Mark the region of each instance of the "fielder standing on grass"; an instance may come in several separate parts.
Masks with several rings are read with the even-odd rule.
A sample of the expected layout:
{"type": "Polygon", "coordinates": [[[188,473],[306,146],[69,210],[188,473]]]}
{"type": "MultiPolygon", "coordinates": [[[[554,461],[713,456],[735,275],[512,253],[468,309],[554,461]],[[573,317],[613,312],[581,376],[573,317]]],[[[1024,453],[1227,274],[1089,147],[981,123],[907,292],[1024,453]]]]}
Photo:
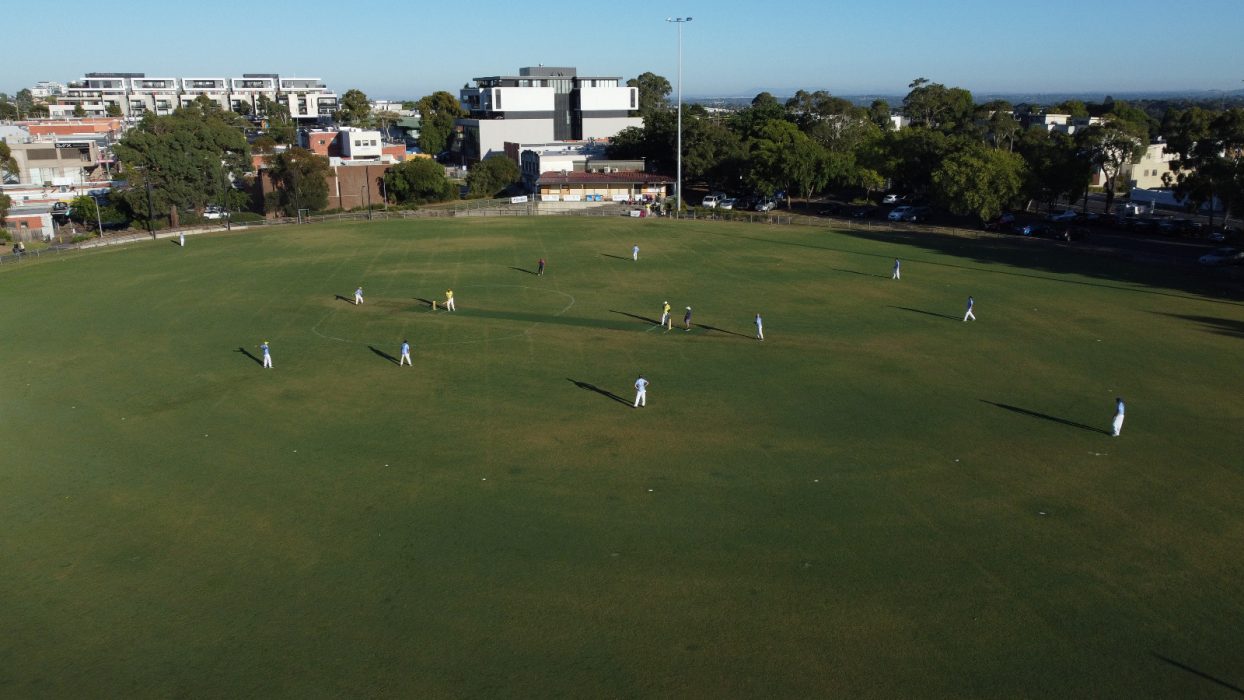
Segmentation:
{"type": "Polygon", "coordinates": [[[363,304],[364,300],[363,295],[363,290],[361,286],[356,289],[354,296],[354,304],[359,305],[363,304]]]}
{"type": "Polygon", "coordinates": [[[966,311],[963,321],[965,322],[970,319],[974,321],[977,320],[973,312],[974,304],[974,300],[972,296],[968,296],[966,311]]]}
{"type": "Polygon", "coordinates": [[[404,339],[401,344],[400,353],[399,367],[403,365],[403,364],[413,366],[410,354],[410,346],[408,340],[404,339]]]}
{"type": "Polygon", "coordinates": [[[537,275],[541,277],[544,273],[545,265],[545,258],[539,258],[537,266],[537,275]]]}
{"type": "Polygon", "coordinates": [[[1113,419],[1112,428],[1112,437],[1119,437],[1124,422],[1125,406],[1123,399],[1120,397],[1116,397],[1116,412],[1113,419]]]}
{"type": "Polygon", "coordinates": [[[658,324],[660,326],[667,326],[667,330],[672,329],[671,311],[671,307],[668,301],[664,301],[663,304],[663,310],[661,318],[658,324]]]}
{"type": "Polygon", "coordinates": [[[639,408],[641,405],[646,407],[646,390],[649,384],[649,382],[641,373],[635,382],[636,396],[633,408],[639,408]]]}
{"type": "Polygon", "coordinates": [[[762,341],[764,340],[763,329],[763,320],[759,312],[755,317],[756,334],[756,338],[762,341]]]}
{"type": "Polygon", "coordinates": [[[260,347],[262,354],[262,368],[273,368],[273,364],[270,352],[269,344],[266,340],[262,342],[260,347]]]}
{"type": "Polygon", "coordinates": [[[690,306],[687,306],[684,316],[684,321],[685,331],[691,331],[691,324],[692,310],[690,306]]]}
{"type": "Polygon", "coordinates": [[[632,255],[633,261],[637,261],[639,252],[639,247],[636,243],[634,246],[633,244],[632,255]]]}
{"type": "Polygon", "coordinates": [[[179,235],[179,241],[180,247],[185,247],[185,236],[184,232],[180,232],[179,235]]]}
{"type": "Polygon", "coordinates": [[[894,262],[892,274],[892,280],[900,280],[901,278],[900,269],[901,265],[900,260],[896,258],[894,262]]]}
{"type": "Polygon", "coordinates": [[[446,300],[444,306],[447,311],[455,311],[456,309],[454,301],[453,290],[451,289],[446,289],[445,296],[446,300]]]}

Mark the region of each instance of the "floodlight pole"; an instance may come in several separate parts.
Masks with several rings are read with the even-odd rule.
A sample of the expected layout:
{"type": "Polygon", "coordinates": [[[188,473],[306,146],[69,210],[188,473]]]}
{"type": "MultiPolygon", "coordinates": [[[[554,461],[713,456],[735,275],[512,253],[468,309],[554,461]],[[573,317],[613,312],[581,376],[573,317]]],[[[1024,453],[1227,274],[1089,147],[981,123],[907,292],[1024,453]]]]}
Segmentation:
{"type": "Polygon", "coordinates": [[[680,215],[683,207],[682,188],[682,129],[681,124],[682,102],[681,90],[682,76],[682,24],[692,21],[693,17],[680,17],[678,18],[666,18],[667,22],[676,24],[678,28],[678,63],[677,86],[677,149],[676,160],[677,164],[676,187],[677,210],[680,215]]]}

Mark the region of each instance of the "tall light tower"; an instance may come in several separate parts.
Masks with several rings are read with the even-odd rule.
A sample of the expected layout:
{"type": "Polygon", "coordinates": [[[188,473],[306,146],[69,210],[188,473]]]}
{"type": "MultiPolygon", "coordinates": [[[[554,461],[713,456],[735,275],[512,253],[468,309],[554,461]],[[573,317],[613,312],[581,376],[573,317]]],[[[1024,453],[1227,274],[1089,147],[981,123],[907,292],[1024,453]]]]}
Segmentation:
{"type": "Polygon", "coordinates": [[[678,27],[678,65],[677,88],[677,174],[676,188],[677,208],[680,215],[683,206],[682,187],[682,170],[681,166],[682,154],[682,148],[681,144],[682,138],[681,118],[682,106],[681,90],[682,74],[682,24],[692,21],[693,17],[680,17],[678,18],[667,18],[666,22],[675,23],[678,27]]]}

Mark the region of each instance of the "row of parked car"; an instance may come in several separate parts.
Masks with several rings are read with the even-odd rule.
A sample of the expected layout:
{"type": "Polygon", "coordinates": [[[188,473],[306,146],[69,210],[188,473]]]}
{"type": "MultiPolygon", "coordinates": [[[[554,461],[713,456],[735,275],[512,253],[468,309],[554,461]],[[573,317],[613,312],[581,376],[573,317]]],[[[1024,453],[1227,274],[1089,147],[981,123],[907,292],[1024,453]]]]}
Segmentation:
{"type": "Polygon", "coordinates": [[[749,209],[761,212],[770,211],[776,207],[776,201],[774,197],[756,196],[745,196],[736,198],[730,197],[723,193],[710,193],[702,199],[700,206],[707,208],[728,209],[749,209]]]}

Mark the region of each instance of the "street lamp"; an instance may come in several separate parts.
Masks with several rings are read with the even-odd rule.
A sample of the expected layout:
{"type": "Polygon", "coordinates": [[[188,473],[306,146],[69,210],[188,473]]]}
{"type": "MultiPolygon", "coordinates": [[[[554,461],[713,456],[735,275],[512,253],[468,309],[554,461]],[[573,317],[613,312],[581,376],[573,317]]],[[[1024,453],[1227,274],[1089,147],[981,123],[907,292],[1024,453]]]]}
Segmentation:
{"type": "Polygon", "coordinates": [[[682,170],[681,166],[682,154],[682,148],[681,144],[682,138],[681,118],[682,106],[681,90],[682,74],[682,24],[692,21],[693,17],[680,17],[678,18],[666,18],[666,22],[675,23],[678,27],[678,66],[677,89],[677,152],[676,156],[677,168],[676,188],[677,210],[681,214],[683,204],[682,191],[682,170]]]}

